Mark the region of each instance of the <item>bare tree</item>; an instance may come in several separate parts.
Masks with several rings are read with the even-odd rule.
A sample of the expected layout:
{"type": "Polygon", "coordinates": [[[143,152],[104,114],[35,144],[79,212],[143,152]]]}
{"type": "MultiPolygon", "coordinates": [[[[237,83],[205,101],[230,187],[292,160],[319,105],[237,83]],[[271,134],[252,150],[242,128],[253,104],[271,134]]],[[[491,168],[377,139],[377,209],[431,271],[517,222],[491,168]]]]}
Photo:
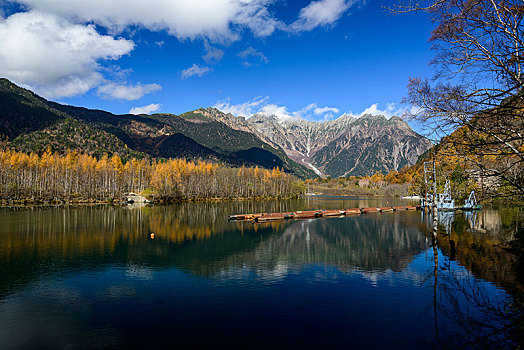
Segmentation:
{"type": "Polygon", "coordinates": [[[436,73],[433,79],[411,78],[408,87],[408,96],[404,101],[421,108],[412,116],[431,130],[430,137],[441,142],[440,149],[446,149],[468,161],[480,177],[492,180],[490,188],[496,188],[497,195],[524,196],[524,125],[523,121],[524,107],[524,37],[523,32],[524,0],[422,0],[422,2],[411,2],[396,6],[392,11],[397,13],[401,12],[422,11],[427,13],[435,24],[430,38],[436,55],[432,63],[436,73]]]}

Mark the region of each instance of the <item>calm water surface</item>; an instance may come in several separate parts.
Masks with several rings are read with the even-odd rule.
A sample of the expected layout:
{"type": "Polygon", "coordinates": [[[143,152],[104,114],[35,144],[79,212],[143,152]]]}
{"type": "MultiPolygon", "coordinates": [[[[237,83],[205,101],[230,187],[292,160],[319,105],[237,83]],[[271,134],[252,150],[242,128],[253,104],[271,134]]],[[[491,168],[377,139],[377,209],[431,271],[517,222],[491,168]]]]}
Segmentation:
{"type": "Polygon", "coordinates": [[[503,243],[523,238],[523,211],[517,208],[489,209],[477,214],[452,213],[439,215],[439,239],[432,245],[430,222],[421,212],[403,212],[263,224],[227,222],[228,214],[327,208],[345,208],[407,204],[395,198],[316,198],[284,201],[217,203],[190,203],[168,206],[128,207],[0,208],[0,349],[132,348],[157,345],[170,348],[198,347],[287,348],[292,347],[397,348],[486,347],[515,348],[523,344],[524,259],[503,243]]]}

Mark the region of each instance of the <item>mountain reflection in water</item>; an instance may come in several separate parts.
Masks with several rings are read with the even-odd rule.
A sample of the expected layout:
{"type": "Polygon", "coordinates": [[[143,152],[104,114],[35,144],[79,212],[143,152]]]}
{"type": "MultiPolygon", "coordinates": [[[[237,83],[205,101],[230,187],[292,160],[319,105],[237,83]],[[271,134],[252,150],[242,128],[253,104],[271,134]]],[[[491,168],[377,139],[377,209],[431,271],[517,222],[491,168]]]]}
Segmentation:
{"type": "Polygon", "coordinates": [[[85,207],[0,209],[0,316],[7,326],[0,330],[0,342],[7,347],[55,347],[58,341],[71,347],[120,347],[146,345],[150,337],[136,330],[140,328],[154,335],[156,343],[167,345],[174,335],[181,346],[208,345],[223,342],[251,347],[319,346],[348,344],[381,348],[385,343],[376,339],[377,334],[392,346],[515,346],[521,342],[523,286],[520,256],[508,251],[506,243],[522,236],[522,212],[517,209],[487,210],[477,213],[440,213],[437,245],[432,246],[430,219],[420,212],[385,213],[338,218],[257,224],[227,221],[228,214],[237,213],[289,211],[316,208],[343,208],[400,204],[397,199],[354,199],[340,200],[325,198],[308,201],[303,200],[248,202],[186,203],[171,206],[121,207],[101,206],[85,207]],[[47,321],[46,337],[35,325],[47,321]],[[70,307],[70,313],[60,314],[56,305],[70,307]],[[271,332],[271,338],[259,339],[258,332],[271,332]],[[201,327],[210,330],[204,335],[198,332],[201,327]],[[28,322],[27,328],[15,326],[28,322]]]}
{"type": "Polygon", "coordinates": [[[419,219],[416,215],[404,218],[401,223],[398,215],[366,216],[338,219],[305,220],[254,225],[249,222],[227,222],[229,207],[218,203],[199,203],[193,206],[185,205],[136,208],[95,207],[73,208],[26,209],[9,212],[2,228],[3,233],[0,237],[0,250],[3,264],[10,265],[25,261],[32,271],[35,265],[44,267],[49,264],[73,267],[82,265],[127,264],[130,260],[134,263],[155,266],[175,266],[187,269],[196,274],[212,274],[221,269],[247,264],[258,268],[263,265],[269,269],[281,263],[326,263],[347,271],[357,267],[369,271],[390,269],[398,271],[407,265],[415,255],[423,251],[427,246],[425,236],[419,233],[419,219]],[[155,234],[154,241],[150,239],[150,232],[155,234]]]}

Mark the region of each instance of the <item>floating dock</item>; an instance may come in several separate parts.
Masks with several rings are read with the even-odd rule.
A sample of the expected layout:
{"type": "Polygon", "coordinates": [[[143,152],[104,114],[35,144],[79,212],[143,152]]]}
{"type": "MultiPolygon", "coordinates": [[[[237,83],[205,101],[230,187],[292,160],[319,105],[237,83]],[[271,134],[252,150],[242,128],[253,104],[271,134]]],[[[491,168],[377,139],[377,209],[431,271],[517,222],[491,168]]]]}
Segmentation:
{"type": "Polygon", "coordinates": [[[228,217],[229,221],[250,221],[258,223],[286,220],[307,219],[331,217],[335,217],[376,213],[399,211],[419,210],[423,209],[419,206],[413,206],[410,205],[406,206],[378,207],[345,209],[327,210],[318,210],[298,211],[292,212],[270,213],[247,214],[231,215],[228,217]]]}

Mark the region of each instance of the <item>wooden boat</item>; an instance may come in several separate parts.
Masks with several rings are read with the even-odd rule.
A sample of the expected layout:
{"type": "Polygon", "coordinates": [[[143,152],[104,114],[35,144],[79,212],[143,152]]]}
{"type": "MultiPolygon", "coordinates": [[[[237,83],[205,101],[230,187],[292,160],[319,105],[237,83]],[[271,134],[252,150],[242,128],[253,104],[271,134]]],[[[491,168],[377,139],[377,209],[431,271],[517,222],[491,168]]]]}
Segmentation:
{"type": "Polygon", "coordinates": [[[345,215],[345,211],[341,210],[327,210],[322,213],[322,216],[326,217],[337,216],[345,215]]]}
{"type": "Polygon", "coordinates": [[[258,217],[253,220],[258,223],[259,223],[271,221],[277,221],[284,220],[284,217],[282,216],[264,216],[266,217],[261,216],[263,217],[258,217]]]}
{"type": "Polygon", "coordinates": [[[402,210],[406,210],[406,207],[404,206],[393,206],[393,209],[396,211],[402,210]]]}
{"type": "Polygon", "coordinates": [[[277,221],[280,220],[289,219],[291,213],[271,213],[267,214],[263,214],[259,216],[255,216],[254,221],[257,222],[277,221]]]}
{"type": "Polygon", "coordinates": [[[240,220],[245,220],[246,216],[246,214],[242,214],[238,215],[229,215],[228,218],[229,221],[240,220]]]}
{"type": "Polygon", "coordinates": [[[294,213],[294,218],[297,219],[303,219],[314,218],[319,217],[316,215],[320,212],[318,211],[298,211],[294,213]]]}
{"type": "Polygon", "coordinates": [[[258,217],[265,215],[267,215],[264,213],[261,213],[257,214],[245,214],[233,215],[229,215],[228,220],[231,221],[238,221],[253,220],[258,217]]]}
{"type": "Polygon", "coordinates": [[[312,210],[291,212],[271,213],[248,214],[230,215],[228,220],[234,220],[241,221],[239,220],[259,222],[259,223],[283,220],[302,219],[308,219],[324,217],[337,217],[345,215],[357,215],[367,213],[389,212],[401,210],[416,210],[420,208],[420,206],[407,205],[409,206],[378,207],[362,208],[319,210],[312,210]]]}
{"type": "Polygon", "coordinates": [[[357,208],[353,209],[348,209],[344,210],[346,216],[347,215],[354,215],[361,214],[361,210],[357,208]]]}

